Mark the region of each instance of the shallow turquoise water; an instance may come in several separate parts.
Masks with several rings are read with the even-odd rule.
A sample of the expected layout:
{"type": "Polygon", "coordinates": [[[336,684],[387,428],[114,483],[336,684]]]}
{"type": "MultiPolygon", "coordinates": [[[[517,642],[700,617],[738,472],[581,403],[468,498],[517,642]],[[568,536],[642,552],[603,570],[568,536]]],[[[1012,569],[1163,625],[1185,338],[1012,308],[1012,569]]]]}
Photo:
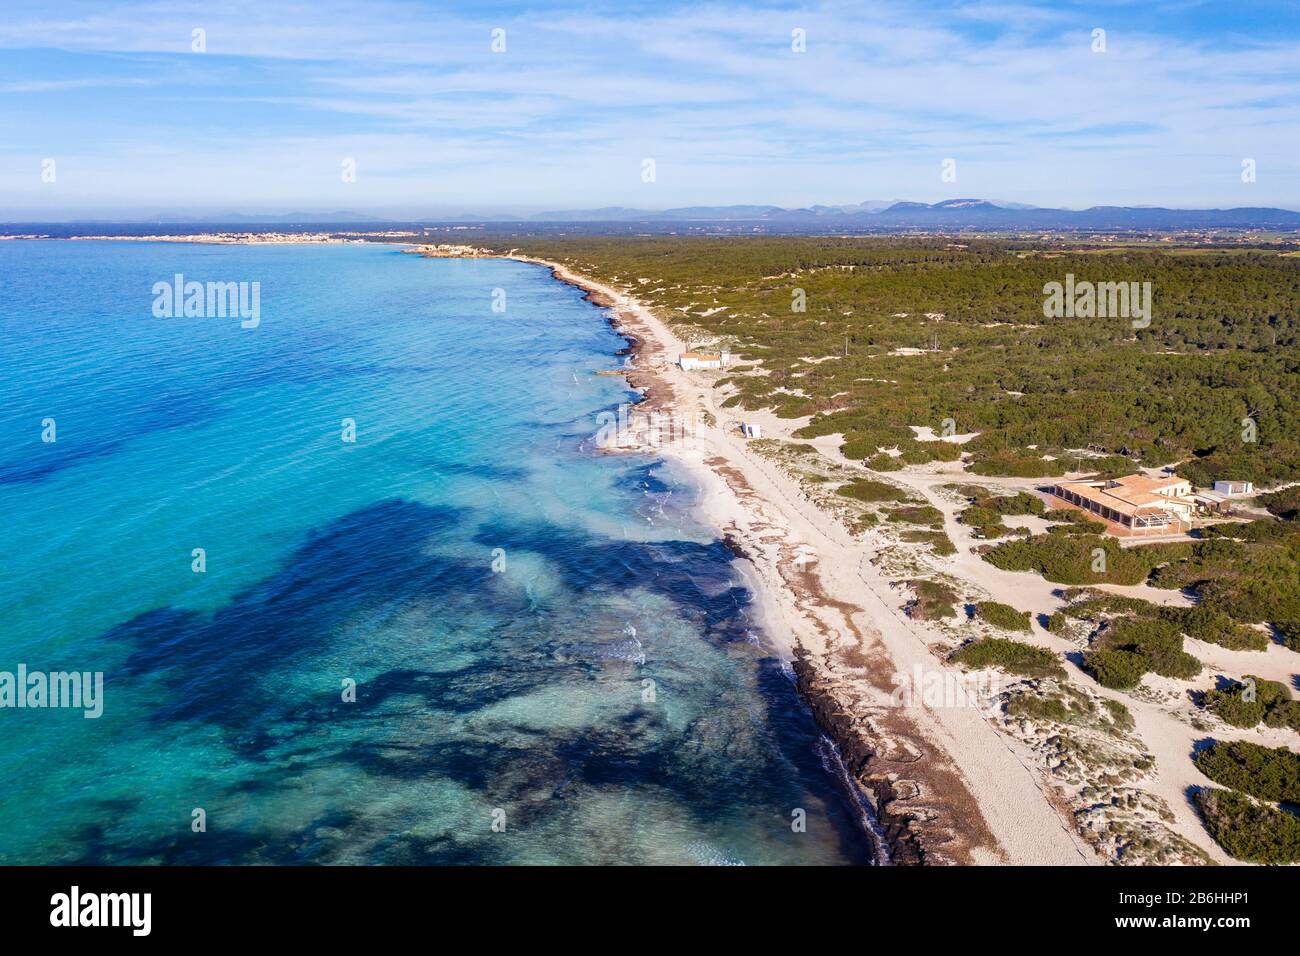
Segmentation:
{"type": "Polygon", "coordinates": [[[825,746],[751,619],[750,598],[720,543],[688,514],[694,489],[661,460],[592,454],[597,414],[630,398],[620,379],[595,376],[624,344],[578,291],[521,262],[422,260],[387,246],[224,247],[152,243],[0,242],[0,517],[0,669],[103,671],[104,716],[90,721],[75,710],[0,710],[0,862],[864,863],[864,840],[824,761],[825,746]],[[180,272],[191,280],[260,282],[261,325],[244,330],[236,318],[155,318],[152,286],[180,272]],[[492,312],[492,289],[507,290],[507,312],[492,312]],[[206,572],[191,570],[193,548],[205,549],[206,572]],[[356,421],[356,442],[342,441],[342,420],[356,421]],[[44,419],[55,419],[57,441],[42,442],[44,419]],[[205,811],[206,833],[192,830],[194,809],[205,811]],[[356,681],[356,701],[343,701],[343,681],[356,681]],[[790,827],[797,809],[807,813],[806,832],[790,827]]]}

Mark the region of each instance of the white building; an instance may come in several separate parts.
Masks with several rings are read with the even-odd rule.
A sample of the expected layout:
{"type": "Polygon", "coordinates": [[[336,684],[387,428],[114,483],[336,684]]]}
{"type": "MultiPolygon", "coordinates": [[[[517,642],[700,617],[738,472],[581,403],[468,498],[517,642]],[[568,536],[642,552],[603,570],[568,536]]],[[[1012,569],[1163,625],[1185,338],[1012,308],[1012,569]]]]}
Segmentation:
{"type": "Polygon", "coordinates": [[[1216,480],[1214,483],[1214,491],[1217,493],[1230,496],[1241,495],[1248,495],[1253,493],[1253,486],[1251,482],[1238,480],[1216,480]]]}
{"type": "Polygon", "coordinates": [[[679,365],[684,370],[709,369],[719,369],[729,365],[731,357],[729,351],[724,350],[720,352],[706,352],[688,351],[681,354],[679,358],[679,365]]]}
{"type": "Polygon", "coordinates": [[[756,439],[761,438],[761,427],[755,423],[749,423],[741,422],[741,431],[744,438],[751,439],[756,439]]]}

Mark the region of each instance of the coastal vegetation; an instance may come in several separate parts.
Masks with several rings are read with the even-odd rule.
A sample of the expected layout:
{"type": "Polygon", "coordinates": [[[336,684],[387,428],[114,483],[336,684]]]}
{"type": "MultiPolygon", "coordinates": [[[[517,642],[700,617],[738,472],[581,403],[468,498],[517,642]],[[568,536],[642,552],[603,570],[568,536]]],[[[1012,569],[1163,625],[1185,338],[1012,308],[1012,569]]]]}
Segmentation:
{"type": "Polygon", "coordinates": [[[1049,650],[1013,640],[998,638],[985,638],[960,648],[950,658],[955,662],[975,670],[993,666],[1015,674],[1030,677],[1052,677],[1064,680],[1066,674],[1056,654],[1049,650]]]}
{"type": "MultiPolygon", "coordinates": [[[[1300,260],[1265,249],[1200,250],[1192,257],[1142,244],[1098,251],[1004,240],[659,237],[528,240],[524,250],[629,290],[671,324],[684,341],[728,348],[740,361],[712,380],[724,407],[771,411],[796,423],[800,441],[831,436],[844,457],[866,468],[823,471],[802,487],[833,503],[852,531],[878,524],[898,541],[929,544],[938,555],[955,553],[939,510],[888,475],[912,466],[962,460],[968,475],[1049,479],[1068,474],[1106,478],[1167,464],[1202,488],[1220,478],[1245,479],[1265,487],[1300,481],[1300,260]],[[1042,289],[1070,273],[1082,281],[1150,281],[1156,292],[1152,323],[1044,316],[1042,289]]],[[[1186,640],[1262,652],[1274,638],[1300,651],[1300,486],[1263,494],[1256,500],[1273,518],[1204,526],[1193,540],[1123,547],[1094,517],[1071,508],[1048,508],[1030,492],[1001,493],[966,483],[944,487],[965,499],[956,521],[985,543],[976,552],[1000,570],[1038,574],[1067,588],[1064,605],[1046,617],[1047,630],[1085,648],[1082,667],[1107,689],[1132,690],[1149,674],[1188,682],[1202,673],[1201,662],[1183,646],[1186,640]],[[1093,585],[1144,585],[1184,592],[1192,601],[1163,604],[1101,592],[1093,585]]],[[[1123,705],[1070,682],[1055,652],[1018,641],[988,636],[959,648],[950,659],[968,668],[996,667],[1028,678],[1006,700],[1006,715],[1071,787],[1085,780],[1094,799],[1079,812],[1079,825],[1116,853],[1156,862],[1178,840],[1159,826],[1150,796],[1126,785],[1155,767],[1123,705]],[[1043,738],[1034,722],[1060,724],[1060,732],[1043,738]]],[[[1229,789],[1201,791],[1196,800],[1211,835],[1234,857],[1271,862],[1300,859],[1300,821],[1264,800],[1288,800],[1297,775],[1291,752],[1215,745],[1195,758],[1207,776],[1229,789]]],[[[1207,711],[1237,727],[1300,727],[1300,707],[1283,684],[1250,678],[1194,696],[1207,711]]],[[[918,576],[909,580],[908,616],[917,621],[950,619],[958,613],[959,590],[918,576]]],[[[1008,605],[981,601],[971,616],[1002,631],[1028,633],[1031,618],[1008,605]]],[[[1173,856],[1194,859],[1199,851],[1186,845],[1173,856]]],[[[898,577],[927,574],[914,564],[898,577]]]]}
{"type": "Polygon", "coordinates": [[[1093,650],[1084,655],[1084,665],[1103,686],[1115,689],[1128,689],[1137,685],[1146,672],[1152,672],[1166,677],[1189,680],[1201,672],[1201,663],[1183,649],[1183,636],[1174,624],[1160,619],[1119,618],[1110,622],[1093,642],[1093,650]]]}
{"type": "Polygon", "coordinates": [[[1285,727],[1300,732],[1300,701],[1295,701],[1284,684],[1248,675],[1240,682],[1234,682],[1226,687],[1209,691],[1203,696],[1202,703],[1205,708],[1230,725],[1241,728],[1254,728],[1262,723],[1270,727],[1285,727]]]}
{"type": "Polygon", "coordinates": [[[1002,519],[1008,515],[1043,515],[1046,509],[1040,498],[1027,492],[1020,492],[1010,495],[991,494],[978,487],[959,487],[955,489],[964,495],[971,505],[958,514],[957,521],[972,528],[973,537],[989,539],[1001,537],[1011,532],[1002,519]]]}
{"type": "Polygon", "coordinates": [[[954,617],[956,613],[955,605],[958,599],[957,593],[946,584],[925,579],[917,579],[906,582],[913,592],[914,597],[905,607],[906,612],[912,619],[920,621],[954,617]]]}
{"type": "MultiPolygon", "coordinates": [[[[1218,644],[1232,650],[1265,650],[1268,641],[1261,632],[1233,621],[1228,615],[1202,605],[1187,607],[1157,605],[1144,599],[1117,595],[1091,588],[1070,588],[1062,593],[1068,603],[1058,613],[1065,619],[1070,618],[1088,622],[1094,629],[1120,617],[1162,621],[1171,624],[1188,637],[1205,642],[1218,644]]],[[[1058,620],[1056,627],[1063,627],[1064,620],[1058,620]]]]}
{"type": "Polygon", "coordinates": [[[1048,532],[1019,540],[1003,542],[985,553],[984,559],[1002,570],[1034,572],[1055,583],[1078,585],[1104,583],[1131,585],[1143,583],[1156,567],[1185,556],[1194,546],[1183,542],[1123,548],[1116,539],[1093,534],[1068,534],[1048,532]]]}
{"type": "Polygon", "coordinates": [[[1006,604],[994,601],[982,601],[974,605],[974,615],[979,619],[995,627],[1006,630],[1028,632],[1030,628],[1030,612],[1021,612],[1006,604]]]}
{"type": "Polygon", "coordinates": [[[1221,785],[1250,795],[1263,800],[1300,804],[1300,756],[1285,748],[1271,748],[1244,741],[1216,741],[1196,755],[1195,762],[1197,767],[1206,777],[1221,785]]]}
{"type": "Polygon", "coordinates": [[[1049,477],[1082,467],[1102,473],[1178,461],[1179,473],[1203,485],[1217,478],[1244,478],[1261,485],[1300,480],[1300,260],[1269,249],[1200,250],[1192,257],[1169,247],[1133,245],[1098,255],[1092,250],[996,239],[769,237],[660,237],[526,239],[523,250],[611,282],[636,287],[639,299],[703,338],[728,343],[744,364],[762,367],[729,375],[733,406],[771,409],[785,418],[811,417],[803,436],[841,434],[846,456],[872,462],[884,451],[902,452],[909,462],[970,454],[972,473],[1049,477]],[[1128,319],[1045,318],[1043,288],[1069,274],[1081,281],[1151,281],[1155,314],[1147,326],[1135,328],[1128,319]],[[936,434],[979,433],[965,445],[920,440],[908,426],[929,426],[936,434]]]}
{"type": "Polygon", "coordinates": [[[890,484],[870,479],[861,479],[847,483],[836,490],[838,494],[858,501],[870,503],[889,502],[899,502],[908,500],[908,494],[902,489],[890,484]]]}
{"type": "Polygon", "coordinates": [[[1046,534],[1000,543],[985,554],[985,560],[1004,570],[1037,572],[1050,581],[1068,584],[1110,583],[1132,585],[1147,582],[1157,587],[1189,591],[1198,601],[1194,608],[1157,607],[1138,600],[1095,599],[1077,611],[1117,611],[1158,616],[1177,625],[1187,636],[1233,649],[1265,650],[1269,636],[1252,625],[1274,623],[1285,644],[1295,650],[1300,637],[1300,524],[1263,521],[1245,524],[1220,524],[1204,529],[1202,540],[1121,548],[1116,540],[1093,535],[1046,534]]]}
{"type": "Polygon", "coordinates": [[[1209,788],[1196,792],[1196,804],[1212,837],[1233,857],[1250,862],[1270,864],[1285,864],[1300,861],[1300,818],[1291,813],[1258,801],[1238,791],[1209,788]]]}

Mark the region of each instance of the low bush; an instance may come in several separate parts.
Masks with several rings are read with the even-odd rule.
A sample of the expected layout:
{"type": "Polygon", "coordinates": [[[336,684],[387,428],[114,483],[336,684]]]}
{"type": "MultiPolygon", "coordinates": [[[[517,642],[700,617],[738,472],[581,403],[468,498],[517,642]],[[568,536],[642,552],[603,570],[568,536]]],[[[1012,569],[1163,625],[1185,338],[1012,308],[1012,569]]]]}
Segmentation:
{"type": "Polygon", "coordinates": [[[867,479],[860,479],[849,483],[837,489],[837,494],[860,501],[871,503],[882,502],[900,502],[908,499],[907,493],[893,485],[883,482],[867,479]]]}
{"type": "Polygon", "coordinates": [[[978,505],[973,505],[960,512],[957,517],[958,522],[964,525],[975,527],[985,527],[990,526],[999,527],[1003,526],[1001,514],[988,508],[978,505]]]}
{"type": "Polygon", "coordinates": [[[1205,708],[1232,726],[1244,728],[1254,728],[1262,722],[1269,726],[1300,731],[1300,701],[1293,700],[1287,687],[1281,683],[1247,675],[1242,682],[1235,682],[1226,689],[1209,691],[1204,695],[1203,704],[1205,708]]]}
{"type": "Polygon", "coordinates": [[[901,456],[894,456],[882,452],[873,456],[865,462],[866,467],[873,471],[880,472],[890,472],[902,469],[906,463],[901,456]]]}
{"type": "Polygon", "coordinates": [[[1269,512],[1287,521],[1293,521],[1300,517],[1300,486],[1293,486],[1280,491],[1259,495],[1257,499],[1269,512]]]}
{"type": "Polygon", "coordinates": [[[1017,641],[998,638],[987,638],[965,646],[954,653],[951,660],[973,669],[995,666],[1012,673],[1030,677],[1051,677],[1062,679],[1067,675],[1056,654],[1049,650],[1017,641]]]}
{"type": "Polygon", "coordinates": [[[1142,655],[1120,650],[1101,650],[1088,652],[1084,657],[1084,666],[1102,686],[1113,689],[1126,690],[1137,686],[1148,669],[1148,663],[1142,655]]]}
{"type": "Polygon", "coordinates": [[[1300,620],[1274,622],[1274,624],[1285,646],[1291,650],[1300,652],[1300,620]]]}
{"type": "Polygon", "coordinates": [[[1083,520],[1054,524],[1048,528],[1048,533],[1068,536],[1073,535],[1097,535],[1103,533],[1106,529],[1106,525],[1102,522],[1086,518],[1083,520]]]}
{"type": "Polygon", "coordinates": [[[941,556],[950,556],[957,553],[957,549],[945,532],[941,531],[913,530],[907,530],[900,534],[900,540],[905,542],[929,544],[933,549],[935,554],[941,556]]]}
{"type": "Polygon", "coordinates": [[[985,601],[975,604],[975,613],[978,618],[985,621],[991,625],[1005,630],[1030,632],[1030,612],[1021,612],[1010,606],[999,602],[985,601]]]}
{"type": "Polygon", "coordinates": [[[921,579],[907,581],[915,596],[905,608],[905,612],[914,619],[923,621],[956,616],[955,605],[958,599],[957,593],[947,585],[937,582],[921,579]]]}
{"type": "Polygon", "coordinates": [[[1037,496],[1028,492],[1019,492],[1013,495],[1005,495],[983,496],[975,504],[1001,515],[1043,515],[1046,509],[1042,500],[1037,496]]]}
{"type": "Polygon", "coordinates": [[[943,526],[943,513],[931,505],[916,505],[893,509],[888,516],[891,520],[914,524],[943,526]]]}
{"type": "Polygon", "coordinates": [[[1195,764],[1206,777],[1224,786],[1273,802],[1300,803],[1300,756],[1285,748],[1271,748],[1244,741],[1217,741],[1196,755],[1195,764]]]}
{"type": "Polygon", "coordinates": [[[1268,643],[1266,635],[1255,629],[1236,622],[1224,612],[1201,606],[1188,608],[1162,607],[1159,612],[1162,618],[1175,624],[1190,638],[1236,650],[1266,650],[1268,643]]]}
{"type": "Polygon", "coordinates": [[[1110,715],[1116,726],[1123,730],[1134,728],[1134,720],[1129,710],[1123,702],[1109,699],[1103,699],[1102,703],[1110,715]]]}
{"type": "Polygon", "coordinates": [[[1144,659],[1148,669],[1162,676],[1186,680],[1195,677],[1201,670],[1201,662],[1183,650],[1183,637],[1175,625],[1158,619],[1122,618],[1110,623],[1098,640],[1096,647],[1100,650],[1113,650],[1130,652],[1144,659]]]}
{"type": "Polygon", "coordinates": [[[1283,810],[1257,803],[1244,794],[1233,791],[1209,788],[1199,791],[1196,796],[1196,802],[1211,835],[1227,853],[1235,858],[1255,863],[1282,864],[1300,861],[1300,818],[1283,810]]]}
{"type": "Polygon", "coordinates": [[[1009,716],[1020,717],[1035,721],[1051,721],[1059,723],[1070,723],[1090,714],[1086,710],[1072,708],[1069,701],[1060,695],[1049,695],[1045,697],[1039,697],[1026,694],[1015,697],[1008,702],[1006,710],[1009,716]]]}
{"type": "Polygon", "coordinates": [[[1088,584],[1105,582],[1127,585],[1142,584],[1157,566],[1190,554],[1191,545],[1184,542],[1123,548],[1115,539],[1088,534],[1070,535],[1048,533],[1002,543],[984,553],[984,559],[1002,570],[1037,572],[1049,581],[1066,584],[1088,584]]]}
{"type": "Polygon", "coordinates": [[[1035,478],[1060,476],[1066,473],[1067,466],[1059,460],[1048,461],[1040,457],[1033,457],[1011,453],[999,453],[980,458],[972,462],[968,470],[975,475],[1035,478]]]}

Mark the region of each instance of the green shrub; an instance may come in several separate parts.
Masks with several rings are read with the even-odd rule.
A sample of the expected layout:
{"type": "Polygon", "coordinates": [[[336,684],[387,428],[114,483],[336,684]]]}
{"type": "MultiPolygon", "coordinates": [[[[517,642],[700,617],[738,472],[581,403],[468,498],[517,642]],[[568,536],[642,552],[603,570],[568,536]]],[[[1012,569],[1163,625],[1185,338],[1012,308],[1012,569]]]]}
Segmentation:
{"type": "Polygon", "coordinates": [[[858,438],[846,441],[840,446],[841,454],[848,459],[860,461],[877,454],[878,446],[875,439],[867,438],[858,438]]]}
{"type": "Polygon", "coordinates": [[[1146,661],[1147,669],[1163,676],[1186,680],[1200,674],[1201,664],[1197,659],[1183,650],[1183,636],[1173,624],[1159,619],[1121,618],[1111,623],[1099,638],[1098,649],[1126,651],[1138,655],[1146,661]]]}
{"type": "Polygon", "coordinates": [[[1066,464],[1059,460],[1049,461],[1042,458],[1010,453],[1000,453],[977,457],[968,468],[970,472],[977,475],[1034,478],[1064,475],[1067,469],[1066,464]]]}
{"type": "Polygon", "coordinates": [[[931,505],[915,505],[895,509],[889,513],[889,519],[913,524],[934,525],[943,526],[943,513],[931,505]]]}
{"type": "Polygon", "coordinates": [[[1105,582],[1127,585],[1142,584],[1156,566],[1191,553],[1191,545],[1186,543],[1138,546],[1124,549],[1112,538],[1089,535],[1068,535],[1048,533],[999,544],[984,554],[984,559],[1004,570],[1037,572],[1050,581],[1067,584],[1087,584],[1105,582]],[[1094,553],[1097,548],[1105,552],[1104,571],[1094,571],[1094,553]]]}
{"type": "Polygon", "coordinates": [[[1030,677],[1050,677],[1065,679],[1066,673],[1056,654],[1049,650],[1013,640],[997,638],[986,638],[965,646],[952,655],[952,660],[972,669],[979,669],[990,666],[999,667],[1009,672],[1030,677]]]}
{"type": "Polygon", "coordinates": [[[1088,652],[1084,657],[1084,666],[1102,686],[1113,689],[1130,689],[1137,686],[1148,669],[1148,663],[1145,658],[1137,654],[1121,650],[1102,650],[1088,652]]]}
{"type": "Polygon", "coordinates": [[[965,509],[957,515],[958,522],[972,528],[975,537],[985,539],[992,539],[1004,536],[1009,530],[1002,520],[1002,514],[982,505],[977,504],[965,509]]]}
{"type": "Polygon", "coordinates": [[[893,485],[883,482],[867,479],[858,479],[837,489],[837,494],[860,501],[871,503],[878,502],[900,502],[908,499],[907,493],[893,485]]]}
{"type": "Polygon", "coordinates": [[[1244,728],[1253,728],[1263,720],[1267,708],[1256,696],[1254,700],[1247,700],[1243,694],[1244,686],[1239,684],[1227,690],[1211,690],[1204,695],[1205,708],[1232,726],[1244,728]]]}
{"type": "Polygon", "coordinates": [[[1293,700],[1287,687],[1281,683],[1247,675],[1242,682],[1235,682],[1224,690],[1211,690],[1204,695],[1203,704],[1205,708],[1232,726],[1244,728],[1254,728],[1262,722],[1272,727],[1284,727],[1300,731],[1300,702],[1293,700]]]}
{"type": "Polygon", "coordinates": [[[973,505],[960,512],[957,516],[958,523],[974,527],[996,526],[1000,528],[1003,524],[1001,514],[990,509],[977,505],[973,505]]]}
{"type": "Polygon", "coordinates": [[[1089,519],[1085,520],[1053,525],[1048,528],[1048,533],[1063,535],[1099,535],[1106,531],[1106,525],[1102,522],[1089,519]]]}
{"type": "Polygon", "coordinates": [[[957,553],[957,549],[945,532],[941,531],[915,530],[902,531],[899,537],[903,542],[929,544],[933,549],[935,554],[941,556],[949,556],[957,553]]]}
{"type": "Polygon", "coordinates": [[[1300,819],[1288,812],[1254,802],[1250,797],[1234,791],[1215,789],[1203,789],[1196,794],[1196,802],[1211,835],[1227,853],[1235,858],[1257,863],[1280,864],[1300,861],[1300,819]]]}
{"type": "Polygon", "coordinates": [[[1291,650],[1300,652],[1300,620],[1284,621],[1273,623],[1283,640],[1284,645],[1291,650]]]}
{"type": "Polygon", "coordinates": [[[1216,783],[1273,802],[1300,803],[1300,756],[1285,748],[1271,748],[1244,741],[1217,741],[1196,755],[1195,764],[1202,773],[1216,783]]]}
{"type": "Polygon", "coordinates": [[[1022,717],[1035,721],[1053,721],[1059,723],[1069,723],[1089,714],[1086,709],[1074,710],[1064,696],[1052,694],[1042,698],[1026,694],[1012,698],[1007,704],[1006,710],[1008,715],[1014,717],[1022,717]]]}
{"type": "Polygon", "coordinates": [[[1126,705],[1120,701],[1103,698],[1102,703],[1110,715],[1116,726],[1123,730],[1134,728],[1134,721],[1126,705]]]}
{"type": "Polygon", "coordinates": [[[1014,495],[1000,495],[983,498],[977,504],[1001,515],[1043,515],[1046,509],[1042,500],[1037,496],[1028,492],[1019,492],[1014,495]]]}
{"type": "Polygon", "coordinates": [[[1236,622],[1227,613],[1202,606],[1188,608],[1164,607],[1159,610],[1161,617],[1174,623],[1188,636],[1204,642],[1217,644],[1227,649],[1266,651],[1268,640],[1264,634],[1254,629],[1236,622]]]}
{"type": "Polygon", "coordinates": [[[1048,631],[1054,634],[1061,634],[1065,632],[1068,621],[1067,615],[1061,611],[1056,611],[1050,615],[1046,627],[1048,631]]]}
{"type": "Polygon", "coordinates": [[[1021,612],[1010,606],[999,602],[985,601],[975,604],[975,612],[977,617],[996,627],[1006,630],[1028,632],[1030,628],[1030,612],[1021,612]]]}
{"type": "Polygon", "coordinates": [[[873,456],[866,461],[866,465],[870,470],[878,472],[888,472],[900,470],[905,464],[901,456],[894,456],[884,453],[880,453],[873,456]]]}
{"type": "Polygon", "coordinates": [[[1300,517],[1300,486],[1293,486],[1280,491],[1260,495],[1256,498],[1269,512],[1287,521],[1293,521],[1300,517]]]}
{"type": "Polygon", "coordinates": [[[937,582],[921,579],[917,579],[906,582],[916,596],[906,607],[905,611],[909,616],[917,620],[929,620],[952,617],[956,614],[955,604],[958,599],[957,593],[947,585],[937,582]]]}

